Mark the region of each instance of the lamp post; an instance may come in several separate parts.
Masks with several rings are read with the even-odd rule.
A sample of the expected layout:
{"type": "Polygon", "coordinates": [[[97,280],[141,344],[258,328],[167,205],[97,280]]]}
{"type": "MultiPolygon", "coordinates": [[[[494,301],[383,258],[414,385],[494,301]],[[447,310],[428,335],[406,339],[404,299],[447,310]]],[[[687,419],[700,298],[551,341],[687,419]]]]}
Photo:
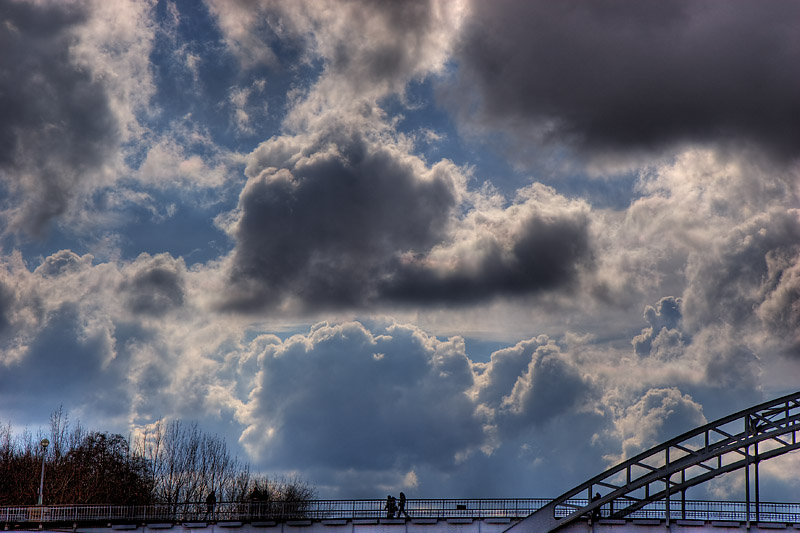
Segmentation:
{"type": "Polygon", "coordinates": [[[42,447],[43,452],[41,473],[39,489],[38,500],[38,504],[40,507],[43,503],[43,486],[45,467],[45,461],[46,451],[49,444],[49,440],[45,438],[41,440],[40,444],[42,447]]]}

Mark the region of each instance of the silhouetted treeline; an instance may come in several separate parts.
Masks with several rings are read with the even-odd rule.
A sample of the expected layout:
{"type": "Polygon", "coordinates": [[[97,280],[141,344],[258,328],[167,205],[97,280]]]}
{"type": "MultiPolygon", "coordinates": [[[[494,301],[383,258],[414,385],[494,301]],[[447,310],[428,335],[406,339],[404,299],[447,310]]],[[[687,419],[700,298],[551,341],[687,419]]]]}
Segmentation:
{"type": "Polygon", "coordinates": [[[16,436],[9,424],[0,428],[0,505],[27,505],[36,503],[42,462],[41,438],[51,441],[45,456],[45,481],[43,495],[45,504],[132,504],[201,502],[213,489],[219,501],[244,501],[257,493],[263,501],[307,501],[315,496],[314,488],[299,478],[277,479],[251,475],[248,464],[231,455],[222,437],[205,433],[195,424],[185,424],[180,421],[159,421],[144,432],[130,439],[120,435],[87,430],[79,424],[71,427],[66,415],[60,409],[51,414],[49,434],[40,432],[35,436],[27,430],[16,436]]]}
{"type": "Polygon", "coordinates": [[[51,442],[46,451],[44,501],[51,504],[64,503],[83,503],[90,504],[113,503],[149,503],[153,501],[152,478],[149,474],[150,466],[143,457],[132,450],[129,441],[120,435],[87,430],[78,424],[70,430],[65,414],[60,410],[51,415],[51,432],[46,435],[41,432],[34,437],[27,429],[20,436],[15,436],[10,425],[0,428],[0,504],[11,505],[37,503],[43,450],[39,443],[45,436],[51,442]]]}

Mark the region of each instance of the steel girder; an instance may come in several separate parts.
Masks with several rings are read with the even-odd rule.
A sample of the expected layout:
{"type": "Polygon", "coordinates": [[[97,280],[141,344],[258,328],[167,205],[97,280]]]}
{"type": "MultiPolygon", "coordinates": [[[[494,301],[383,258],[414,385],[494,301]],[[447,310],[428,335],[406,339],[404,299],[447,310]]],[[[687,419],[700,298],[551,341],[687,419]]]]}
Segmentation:
{"type": "MultiPolygon", "coordinates": [[[[755,467],[755,503],[759,504],[758,487],[758,463],[800,448],[800,391],[792,394],[749,408],[690,431],[621,463],[563,494],[513,526],[508,531],[551,532],[580,518],[603,517],[622,518],[654,502],[664,500],[664,516],[668,524],[676,508],[683,510],[686,489],[728,472],[745,468],[748,522],[750,505],[750,465],[755,467]],[[568,501],[585,496],[588,503],[582,506],[568,501]],[[673,495],[680,495],[680,501],[672,502],[673,495]]],[[[753,517],[757,522],[758,504],[753,517]]]]}

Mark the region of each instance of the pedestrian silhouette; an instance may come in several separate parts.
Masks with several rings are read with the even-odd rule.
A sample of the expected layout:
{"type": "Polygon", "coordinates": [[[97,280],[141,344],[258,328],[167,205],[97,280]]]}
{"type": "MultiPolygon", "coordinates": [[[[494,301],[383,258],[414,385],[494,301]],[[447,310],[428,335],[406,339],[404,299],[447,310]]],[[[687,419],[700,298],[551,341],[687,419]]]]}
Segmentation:
{"type": "Polygon", "coordinates": [[[250,499],[251,503],[250,506],[250,512],[251,518],[254,517],[260,516],[261,512],[260,506],[261,508],[262,493],[256,485],[252,491],[250,495],[250,499]]]}
{"type": "Polygon", "coordinates": [[[398,518],[402,515],[406,516],[404,517],[409,518],[409,516],[405,509],[406,502],[406,498],[405,493],[401,491],[399,495],[399,505],[397,513],[398,518]]]}
{"type": "MultiPolygon", "coordinates": [[[[592,510],[592,521],[595,521],[600,519],[601,515],[601,509],[599,506],[592,510]]],[[[591,500],[593,503],[601,498],[601,496],[598,491],[591,500]]]]}
{"type": "Polygon", "coordinates": [[[206,499],[206,519],[210,516],[212,521],[214,518],[214,510],[216,502],[216,498],[214,489],[208,495],[206,499]]]}
{"type": "Polygon", "coordinates": [[[396,510],[396,499],[392,496],[388,494],[385,508],[387,512],[387,518],[393,518],[395,514],[396,510]]]}

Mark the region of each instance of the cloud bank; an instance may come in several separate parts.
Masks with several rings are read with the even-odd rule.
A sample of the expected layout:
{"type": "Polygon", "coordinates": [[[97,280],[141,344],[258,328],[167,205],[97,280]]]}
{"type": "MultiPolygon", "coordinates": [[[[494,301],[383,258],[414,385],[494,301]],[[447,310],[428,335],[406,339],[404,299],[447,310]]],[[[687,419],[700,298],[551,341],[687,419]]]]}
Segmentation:
{"type": "MultiPolygon", "coordinates": [[[[162,417],[196,420],[209,432],[218,433],[260,472],[304,475],[327,497],[369,497],[403,490],[412,497],[551,497],[612,464],[711,419],[795,389],[800,365],[800,170],[797,165],[798,41],[789,23],[798,17],[794,3],[694,2],[368,2],[29,2],[13,0],[0,9],[0,96],[0,417],[20,428],[42,426],[58,404],[86,425],[128,434],[162,417]]],[[[787,474],[797,460],[764,469],[762,497],[789,500],[800,488],[787,474]]],[[[740,498],[742,483],[730,476],[689,496],[740,498]]]]}
{"type": "Polygon", "coordinates": [[[509,132],[509,139],[518,136],[545,144],[563,144],[598,157],[609,151],[625,154],[654,153],[698,143],[704,145],[730,144],[738,147],[754,144],[778,158],[795,160],[800,132],[792,117],[799,111],[795,90],[799,82],[797,70],[783,68],[799,59],[800,49],[790,21],[797,20],[798,6],[791,2],[776,2],[764,7],[741,1],[721,4],[712,1],[644,2],[629,3],[614,0],[598,2],[472,2],[470,17],[457,48],[458,69],[455,86],[447,90],[448,101],[463,122],[509,132]]]}

